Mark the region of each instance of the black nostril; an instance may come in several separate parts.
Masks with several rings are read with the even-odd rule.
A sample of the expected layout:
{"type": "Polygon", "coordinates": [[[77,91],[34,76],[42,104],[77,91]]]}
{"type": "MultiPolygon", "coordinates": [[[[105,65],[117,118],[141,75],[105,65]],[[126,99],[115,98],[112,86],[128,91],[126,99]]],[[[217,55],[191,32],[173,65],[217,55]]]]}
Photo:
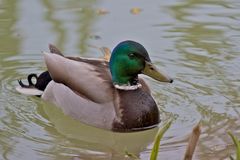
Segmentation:
{"type": "Polygon", "coordinates": [[[170,83],[173,83],[173,79],[170,79],[170,83]]]}

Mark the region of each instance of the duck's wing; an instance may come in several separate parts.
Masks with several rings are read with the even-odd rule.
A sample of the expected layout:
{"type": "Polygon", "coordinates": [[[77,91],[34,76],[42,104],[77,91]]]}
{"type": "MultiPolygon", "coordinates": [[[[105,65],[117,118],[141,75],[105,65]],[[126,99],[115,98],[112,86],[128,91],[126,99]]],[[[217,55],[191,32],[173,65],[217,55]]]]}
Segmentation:
{"type": "Polygon", "coordinates": [[[113,100],[113,86],[111,80],[110,72],[108,68],[108,62],[100,59],[86,59],[82,58],[64,57],[60,55],[48,53],[44,52],[44,58],[49,72],[53,80],[58,83],[62,83],[78,94],[88,99],[93,102],[98,103],[103,103],[108,102],[113,100]]]}
{"type": "Polygon", "coordinates": [[[49,44],[49,49],[51,54],[52,53],[57,54],[61,56],[64,56],[60,50],[55,46],[53,44],[49,44]]]}

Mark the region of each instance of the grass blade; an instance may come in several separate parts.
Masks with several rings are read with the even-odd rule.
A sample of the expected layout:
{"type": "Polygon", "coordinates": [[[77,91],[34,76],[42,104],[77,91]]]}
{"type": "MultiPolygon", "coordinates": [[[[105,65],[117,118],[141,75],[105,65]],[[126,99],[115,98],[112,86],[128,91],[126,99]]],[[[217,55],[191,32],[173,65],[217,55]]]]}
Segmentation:
{"type": "Polygon", "coordinates": [[[236,137],[230,132],[228,132],[228,133],[232,139],[233,143],[234,142],[236,149],[236,160],[240,160],[240,142],[239,142],[237,137],[236,137]]]}
{"type": "Polygon", "coordinates": [[[200,122],[193,128],[193,129],[189,139],[187,148],[185,153],[184,160],[191,160],[193,156],[195,149],[201,133],[200,122]]]}
{"type": "Polygon", "coordinates": [[[172,120],[168,122],[162,127],[164,128],[159,129],[159,130],[156,136],[154,141],[154,145],[152,150],[150,160],[157,160],[158,152],[159,152],[160,142],[164,134],[169,128],[171,126],[172,120]]]}

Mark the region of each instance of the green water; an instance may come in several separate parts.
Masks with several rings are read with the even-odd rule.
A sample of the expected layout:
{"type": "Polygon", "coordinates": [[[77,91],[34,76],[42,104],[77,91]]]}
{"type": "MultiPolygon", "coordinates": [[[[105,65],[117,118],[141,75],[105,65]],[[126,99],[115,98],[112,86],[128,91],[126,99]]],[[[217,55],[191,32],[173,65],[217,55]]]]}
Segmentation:
{"type": "Polygon", "coordinates": [[[226,132],[231,131],[240,138],[240,44],[240,0],[184,0],[180,1],[174,0],[163,1],[125,0],[98,0],[71,0],[67,1],[47,0],[0,0],[0,80],[1,84],[0,93],[0,159],[13,160],[35,160],[115,159],[119,160],[127,159],[124,155],[125,150],[134,153],[142,159],[149,159],[152,146],[152,141],[157,129],[134,133],[123,134],[106,131],[84,125],[64,115],[54,107],[35,97],[28,97],[16,93],[17,79],[24,78],[30,73],[40,73],[46,69],[41,51],[47,51],[49,43],[55,44],[67,55],[90,57],[102,57],[101,53],[97,47],[105,46],[112,49],[119,41],[130,39],[142,43],[148,51],[152,60],[162,70],[175,79],[173,84],[159,83],[149,78],[145,78],[152,88],[154,97],[160,108],[163,123],[172,117],[176,118],[171,127],[164,137],[158,159],[171,160],[182,159],[185,149],[188,135],[191,131],[192,127],[202,120],[202,133],[194,159],[224,159],[234,153],[234,147],[230,138],[226,132]],[[140,12],[135,14],[129,12],[133,8],[141,8],[140,12]]]}

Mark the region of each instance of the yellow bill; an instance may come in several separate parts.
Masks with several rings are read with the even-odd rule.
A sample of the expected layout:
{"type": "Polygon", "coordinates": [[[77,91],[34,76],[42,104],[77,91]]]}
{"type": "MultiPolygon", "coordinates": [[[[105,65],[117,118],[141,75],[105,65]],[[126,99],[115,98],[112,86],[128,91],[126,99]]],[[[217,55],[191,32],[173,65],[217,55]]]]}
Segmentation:
{"type": "Polygon", "coordinates": [[[143,69],[142,73],[158,81],[163,82],[167,82],[172,83],[173,81],[173,79],[172,79],[166,75],[162,73],[151,63],[146,61],[144,71],[143,69]]]}

